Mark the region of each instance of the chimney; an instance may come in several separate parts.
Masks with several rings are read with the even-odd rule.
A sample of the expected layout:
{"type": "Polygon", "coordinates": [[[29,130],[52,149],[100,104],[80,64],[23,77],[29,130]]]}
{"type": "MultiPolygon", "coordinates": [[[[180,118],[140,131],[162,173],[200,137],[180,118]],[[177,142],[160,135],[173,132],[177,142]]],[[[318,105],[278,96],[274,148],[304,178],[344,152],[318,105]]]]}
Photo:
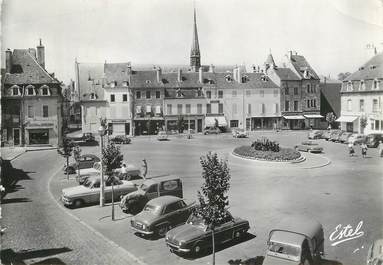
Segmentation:
{"type": "Polygon", "coordinates": [[[132,69],[131,64],[132,63],[128,62],[126,68],[127,66],[127,73],[130,75],[132,73],[132,69]]]}
{"type": "Polygon", "coordinates": [[[5,73],[10,73],[12,68],[12,51],[8,48],[5,52],[6,57],[5,61],[6,59],[6,66],[5,73]]]}
{"type": "Polygon", "coordinates": [[[160,83],[161,81],[161,74],[162,72],[160,67],[157,67],[156,70],[157,82],[160,83]]]}
{"type": "Polygon", "coordinates": [[[36,60],[37,58],[36,53],[36,49],[32,48],[29,48],[28,51],[36,60]]]}
{"type": "Polygon", "coordinates": [[[202,83],[203,83],[203,74],[202,67],[200,67],[199,70],[199,82],[202,83]]]}
{"type": "Polygon", "coordinates": [[[237,69],[236,66],[233,70],[233,78],[236,82],[237,80],[237,73],[236,75],[237,71],[237,69]]]}
{"type": "Polygon", "coordinates": [[[252,72],[255,73],[257,72],[256,67],[254,64],[250,67],[252,67],[252,72]]]}
{"type": "Polygon", "coordinates": [[[40,65],[44,68],[45,68],[45,48],[42,44],[42,40],[40,38],[39,45],[37,47],[37,60],[40,65]]]}
{"type": "Polygon", "coordinates": [[[212,63],[209,67],[209,71],[210,73],[214,73],[214,66],[212,63]]]}
{"type": "Polygon", "coordinates": [[[180,69],[178,69],[178,79],[177,77],[178,82],[182,82],[182,70],[180,69]]]}
{"type": "Polygon", "coordinates": [[[258,64],[257,69],[257,73],[260,73],[260,66],[258,64]]]}
{"type": "Polygon", "coordinates": [[[291,61],[293,53],[290,49],[289,54],[289,58],[291,61]]]}
{"type": "Polygon", "coordinates": [[[237,81],[240,83],[242,83],[242,80],[241,75],[242,77],[241,71],[241,67],[238,67],[237,70],[237,81]]]}

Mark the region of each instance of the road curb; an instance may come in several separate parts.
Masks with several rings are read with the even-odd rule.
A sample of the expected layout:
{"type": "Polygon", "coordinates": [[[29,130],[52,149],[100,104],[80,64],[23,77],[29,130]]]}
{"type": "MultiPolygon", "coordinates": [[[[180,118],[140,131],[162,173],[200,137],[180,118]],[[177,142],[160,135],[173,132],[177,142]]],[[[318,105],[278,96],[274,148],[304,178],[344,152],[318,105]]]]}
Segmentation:
{"type": "Polygon", "coordinates": [[[321,168],[326,166],[330,164],[331,164],[332,161],[327,157],[322,155],[316,155],[319,156],[325,159],[326,161],[327,162],[320,165],[309,167],[305,167],[300,169],[310,169],[321,168]]]}
{"type": "Polygon", "coordinates": [[[126,254],[129,259],[131,259],[133,265],[134,264],[147,265],[147,264],[136,257],[131,253],[113,241],[104,236],[104,235],[89,225],[73,214],[68,211],[67,210],[67,209],[56,200],[51,191],[50,186],[51,181],[52,181],[62,169],[58,168],[55,172],[49,179],[47,183],[47,188],[49,195],[51,198],[61,210],[88,229],[93,233],[115,248],[119,249],[121,251],[126,254]]]}

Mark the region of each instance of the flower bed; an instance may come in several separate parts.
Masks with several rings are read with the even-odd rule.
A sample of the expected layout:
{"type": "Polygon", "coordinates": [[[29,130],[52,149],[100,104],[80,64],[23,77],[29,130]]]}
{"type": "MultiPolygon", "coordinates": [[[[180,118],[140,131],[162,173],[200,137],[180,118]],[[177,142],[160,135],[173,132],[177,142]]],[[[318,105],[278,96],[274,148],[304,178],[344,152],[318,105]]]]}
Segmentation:
{"type": "Polygon", "coordinates": [[[241,146],[234,149],[233,153],[236,155],[247,158],[254,159],[279,162],[292,161],[297,160],[301,155],[299,152],[294,150],[290,148],[280,148],[280,151],[276,152],[270,151],[264,151],[256,150],[250,146],[241,146]]]}

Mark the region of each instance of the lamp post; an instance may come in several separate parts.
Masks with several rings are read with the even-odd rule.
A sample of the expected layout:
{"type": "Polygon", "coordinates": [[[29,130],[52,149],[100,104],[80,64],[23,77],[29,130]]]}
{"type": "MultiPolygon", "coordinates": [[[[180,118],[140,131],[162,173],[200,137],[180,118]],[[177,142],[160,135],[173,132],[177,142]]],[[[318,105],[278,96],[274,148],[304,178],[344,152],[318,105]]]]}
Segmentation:
{"type": "Polygon", "coordinates": [[[103,163],[102,159],[103,155],[103,137],[105,134],[105,128],[104,126],[100,126],[98,130],[98,131],[100,138],[100,152],[101,156],[100,166],[101,173],[100,186],[100,207],[103,207],[104,205],[104,180],[103,163]]]}

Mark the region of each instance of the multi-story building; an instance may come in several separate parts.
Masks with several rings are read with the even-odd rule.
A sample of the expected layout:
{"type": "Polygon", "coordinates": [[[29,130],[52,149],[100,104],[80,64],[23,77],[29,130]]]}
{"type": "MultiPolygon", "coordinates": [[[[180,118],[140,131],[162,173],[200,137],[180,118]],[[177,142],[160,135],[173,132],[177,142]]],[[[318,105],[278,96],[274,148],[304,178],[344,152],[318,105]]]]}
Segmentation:
{"type": "Polygon", "coordinates": [[[284,67],[277,67],[271,54],[268,57],[265,63],[265,72],[271,79],[275,83],[281,88],[281,101],[280,103],[283,120],[282,128],[293,129],[316,128],[320,127],[320,119],[324,118],[320,114],[320,79],[314,70],[302,55],[294,54],[290,51],[284,67]]]}
{"type": "Polygon", "coordinates": [[[61,92],[61,82],[55,78],[53,74],[48,73],[45,67],[45,48],[40,41],[37,48],[5,50],[5,72],[2,89],[2,138],[5,144],[17,146],[32,145],[47,145],[58,146],[62,138],[62,104],[63,98],[61,92]]]}
{"type": "Polygon", "coordinates": [[[355,72],[343,80],[341,92],[341,116],[337,120],[341,125],[341,129],[352,132],[364,133],[383,132],[383,87],[382,83],[383,77],[383,53],[379,53],[374,56],[367,62],[363,65],[355,72]],[[362,120],[366,120],[366,127],[363,129],[363,124],[362,120]]]}

